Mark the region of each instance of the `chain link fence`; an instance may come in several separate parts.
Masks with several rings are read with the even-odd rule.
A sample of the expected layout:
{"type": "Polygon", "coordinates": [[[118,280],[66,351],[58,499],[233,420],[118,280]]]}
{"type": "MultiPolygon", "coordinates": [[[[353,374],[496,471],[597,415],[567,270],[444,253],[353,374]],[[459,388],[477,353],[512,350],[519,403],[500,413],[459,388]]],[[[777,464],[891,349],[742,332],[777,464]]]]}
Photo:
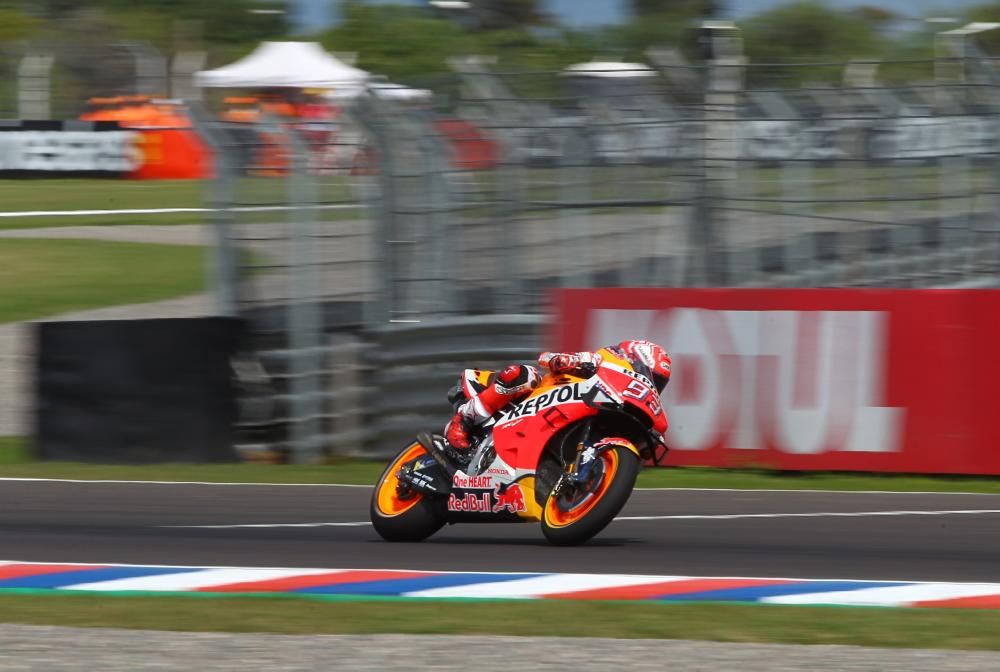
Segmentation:
{"type": "Polygon", "coordinates": [[[381,220],[368,214],[377,210],[378,176],[367,132],[357,113],[346,112],[333,124],[288,124],[269,118],[253,124],[222,122],[197,109],[191,117],[217,157],[216,175],[210,192],[217,236],[214,264],[219,312],[243,317],[249,328],[236,369],[243,393],[239,433],[241,450],[246,454],[293,454],[297,460],[314,461],[327,453],[331,445],[344,446],[362,442],[356,424],[362,391],[358,370],[363,344],[354,334],[375,317],[369,314],[381,301],[378,256],[373,226],[381,220]]]}
{"type": "Polygon", "coordinates": [[[591,63],[560,72],[499,72],[481,59],[457,60],[447,99],[403,103],[373,89],[345,106],[335,122],[310,126],[269,120],[256,124],[227,124],[200,116],[199,127],[218,152],[219,166],[213,193],[217,213],[220,310],[246,317],[250,326],[241,377],[245,390],[243,445],[311,461],[331,452],[385,454],[405,435],[446,419],[448,378],[464,366],[522,357],[541,348],[541,328],[550,288],[603,286],[926,287],[996,286],[1000,251],[997,228],[999,90],[992,60],[951,58],[890,64],[748,65],[738,55],[695,67],[668,53],[652,54],[653,66],[591,63]],[[439,399],[440,414],[431,413],[427,399],[439,399]],[[456,347],[458,332],[474,335],[456,347]]]}

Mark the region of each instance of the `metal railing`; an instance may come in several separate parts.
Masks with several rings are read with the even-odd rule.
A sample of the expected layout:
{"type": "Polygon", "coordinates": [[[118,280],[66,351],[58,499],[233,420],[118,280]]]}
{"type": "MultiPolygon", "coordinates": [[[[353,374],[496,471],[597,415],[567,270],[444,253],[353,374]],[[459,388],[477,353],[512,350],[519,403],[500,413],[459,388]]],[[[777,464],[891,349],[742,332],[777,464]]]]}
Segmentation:
{"type": "Polygon", "coordinates": [[[331,452],[385,454],[421,428],[438,429],[448,416],[444,395],[462,367],[530,360],[541,347],[548,292],[555,287],[634,286],[994,286],[1000,266],[1000,231],[997,220],[1000,91],[989,59],[910,63],[939,74],[935,81],[879,84],[874,63],[831,64],[810,71],[840,73],[833,84],[810,83],[798,66],[749,66],[738,56],[696,67],[659,53],[653,64],[555,73],[502,73],[470,58],[455,63],[462,95],[445,107],[385,99],[372,91],[346,106],[335,123],[311,127],[274,121],[240,127],[202,119],[202,133],[214,141],[221,161],[216,182],[221,306],[246,317],[251,327],[249,372],[245,422],[247,445],[278,446],[297,460],[313,460],[331,452]]]}

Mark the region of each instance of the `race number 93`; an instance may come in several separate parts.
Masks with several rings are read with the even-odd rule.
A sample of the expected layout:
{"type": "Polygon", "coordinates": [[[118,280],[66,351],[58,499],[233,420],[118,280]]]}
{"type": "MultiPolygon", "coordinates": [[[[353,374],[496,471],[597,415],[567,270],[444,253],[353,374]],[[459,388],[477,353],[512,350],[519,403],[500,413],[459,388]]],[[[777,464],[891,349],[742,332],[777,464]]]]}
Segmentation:
{"type": "Polygon", "coordinates": [[[645,404],[654,415],[659,415],[662,409],[656,395],[649,395],[651,389],[637,380],[633,380],[629,384],[623,391],[624,396],[634,399],[639,403],[645,400],[645,404]]]}

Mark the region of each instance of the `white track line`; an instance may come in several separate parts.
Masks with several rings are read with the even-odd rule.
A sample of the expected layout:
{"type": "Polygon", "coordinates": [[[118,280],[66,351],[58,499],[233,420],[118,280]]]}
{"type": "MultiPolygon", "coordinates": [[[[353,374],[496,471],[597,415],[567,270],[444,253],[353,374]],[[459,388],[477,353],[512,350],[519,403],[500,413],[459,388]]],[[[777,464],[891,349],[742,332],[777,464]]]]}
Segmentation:
{"type": "Polygon", "coordinates": [[[248,524],[224,524],[202,525],[162,525],[157,527],[163,528],[204,529],[225,529],[248,528],[306,528],[329,527],[350,527],[371,526],[371,521],[358,521],[354,522],[324,522],[302,523],[270,523],[248,524]]]}
{"type": "MultiPolygon", "coordinates": [[[[200,570],[213,569],[244,570],[275,570],[298,571],[302,568],[280,567],[275,567],[192,565],[117,563],[110,562],[104,563],[41,561],[27,560],[2,560],[0,565],[64,565],[69,564],[82,566],[105,567],[137,567],[141,568],[152,567],[200,570]]],[[[514,571],[507,570],[497,571],[480,568],[472,570],[435,570],[387,567],[379,568],[361,567],[318,568],[314,567],[304,570],[311,572],[321,572],[393,571],[425,574],[429,572],[436,574],[451,574],[458,575],[487,573],[491,574],[504,575],[532,573],[544,574],[530,570],[514,571]]]]}
{"type": "MultiPolygon", "coordinates": [[[[74,483],[174,485],[294,487],[329,487],[370,489],[375,485],[326,483],[224,482],[200,481],[162,481],[111,479],[80,479],[21,477],[0,477],[0,482],[41,482],[74,483]]],[[[852,490],[737,488],[710,488],[681,487],[677,488],[634,488],[638,492],[714,492],[779,493],[805,493],[831,495],[850,494],[897,495],[952,495],[1000,497],[1000,493],[965,492],[945,491],[900,491],[852,490]]]]}
{"type": "MultiPolygon", "coordinates": [[[[118,563],[113,562],[99,563],[56,561],[13,560],[1,560],[0,565],[64,565],[69,564],[82,566],[105,567],[154,567],[199,570],[217,569],[238,570],[285,570],[289,571],[348,572],[380,570],[417,573],[426,573],[431,570],[402,567],[381,568],[363,567],[312,568],[266,567],[219,565],[189,565],[118,563]]],[[[982,586],[982,583],[951,581],[934,581],[915,579],[889,578],[871,578],[863,579],[843,577],[810,577],[726,575],[713,574],[686,578],[785,581],[809,581],[918,583],[928,585],[955,586],[982,586]]],[[[545,575],[554,574],[550,572],[535,572],[529,569],[518,571],[504,570],[498,571],[481,567],[474,570],[432,570],[435,574],[460,575],[485,573],[499,575],[534,573],[545,575]]],[[[634,576],[670,580],[678,577],[671,575],[665,576],[649,575],[629,575],[634,576]]]]}
{"type": "Polygon", "coordinates": [[[52,478],[1,477],[0,482],[43,482],[66,483],[95,484],[130,484],[153,485],[190,485],[213,486],[257,486],[280,487],[331,487],[372,489],[372,485],[322,483],[276,483],[266,482],[262,483],[240,482],[175,481],[120,480],[112,479],[74,479],[52,478]]]}
{"type": "MultiPolygon", "coordinates": [[[[618,521],[694,520],[713,520],[793,518],[848,517],[916,516],[970,515],[991,514],[1000,514],[999,510],[919,510],[840,512],[807,512],[740,514],[690,514],[643,516],[618,516],[613,520],[618,521]]],[[[368,521],[350,522],[275,523],[241,524],[181,525],[169,525],[157,526],[163,528],[204,529],[273,528],[361,527],[371,525],[368,521]]]]}
{"type": "Polygon", "coordinates": [[[647,492],[676,491],[713,492],[753,492],[798,493],[847,494],[874,494],[879,495],[883,494],[902,495],[966,495],[989,496],[1000,496],[1000,493],[969,492],[963,491],[921,491],[849,490],[803,489],[781,488],[719,488],[697,487],[640,487],[633,490],[647,492]]]}
{"type": "MultiPolygon", "coordinates": [[[[145,214],[196,213],[206,213],[220,211],[220,209],[210,208],[181,208],[120,209],[112,210],[76,210],[42,211],[0,212],[0,218],[56,216],[116,215],[145,214]]],[[[244,206],[226,209],[227,211],[242,212],[262,212],[283,211],[295,209],[291,206],[244,206]]],[[[364,207],[360,204],[340,203],[342,204],[327,204],[310,206],[314,209],[325,210],[352,209],[360,209],[364,207]]]]}

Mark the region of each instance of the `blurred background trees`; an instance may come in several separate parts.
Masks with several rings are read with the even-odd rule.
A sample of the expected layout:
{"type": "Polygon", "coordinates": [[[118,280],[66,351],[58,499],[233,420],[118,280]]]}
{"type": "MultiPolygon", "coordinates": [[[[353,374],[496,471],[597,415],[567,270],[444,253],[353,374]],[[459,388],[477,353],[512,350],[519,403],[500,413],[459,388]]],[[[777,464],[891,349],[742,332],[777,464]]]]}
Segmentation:
{"type": "MultiPolygon", "coordinates": [[[[393,4],[360,0],[330,0],[330,14],[339,18],[332,27],[295,25],[291,0],[0,0],[0,48],[25,40],[145,40],[167,54],[192,47],[209,51],[209,65],[218,65],[248,52],[263,39],[318,39],[330,51],[358,53],[357,65],[397,80],[414,82],[448,72],[447,61],[452,56],[474,53],[496,55],[504,67],[558,70],[573,62],[592,59],[643,60],[649,46],[678,47],[691,61],[700,58],[698,27],[704,20],[726,16],[726,0],[629,0],[619,25],[582,28],[563,25],[542,0],[468,0],[465,10],[437,8],[432,1],[393,4]]],[[[951,26],[926,22],[924,17],[903,17],[870,0],[869,4],[846,8],[814,0],[793,0],[740,20],[747,57],[753,62],[792,63],[868,58],[890,60],[932,59],[935,32],[951,26]]],[[[953,7],[948,11],[956,24],[968,21],[1000,21],[1000,3],[992,2],[965,9],[953,7]]],[[[1000,52],[1000,30],[975,38],[988,52],[1000,52]]],[[[825,71],[800,69],[797,80],[825,79],[825,71]]]]}

